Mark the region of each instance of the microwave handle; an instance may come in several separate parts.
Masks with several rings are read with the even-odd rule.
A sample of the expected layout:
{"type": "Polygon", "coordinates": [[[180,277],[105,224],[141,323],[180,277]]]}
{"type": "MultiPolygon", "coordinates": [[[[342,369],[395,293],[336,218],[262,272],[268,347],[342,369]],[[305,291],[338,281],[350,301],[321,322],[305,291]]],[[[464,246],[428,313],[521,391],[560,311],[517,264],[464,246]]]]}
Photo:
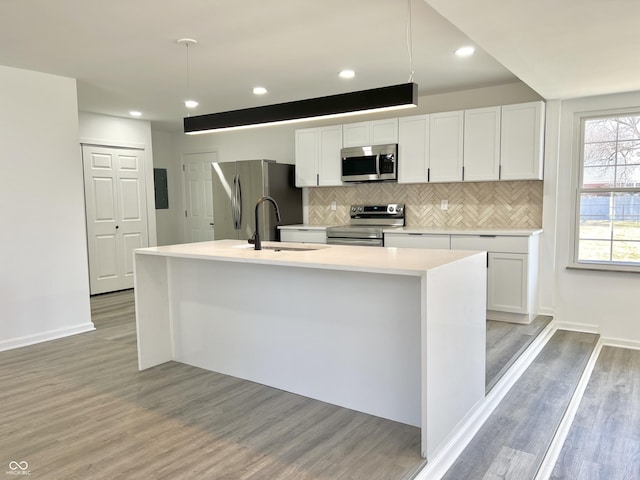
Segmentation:
{"type": "Polygon", "coordinates": [[[381,170],[380,166],[382,161],[382,154],[377,154],[376,167],[376,173],[379,180],[381,177],[381,170]]]}

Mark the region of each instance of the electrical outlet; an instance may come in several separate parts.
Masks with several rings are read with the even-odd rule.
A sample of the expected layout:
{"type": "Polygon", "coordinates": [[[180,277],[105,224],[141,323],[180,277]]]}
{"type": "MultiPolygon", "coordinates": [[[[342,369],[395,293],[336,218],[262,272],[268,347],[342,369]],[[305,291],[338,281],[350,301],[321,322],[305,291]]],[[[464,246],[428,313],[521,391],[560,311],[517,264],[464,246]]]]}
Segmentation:
{"type": "Polygon", "coordinates": [[[440,206],[441,210],[448,210],[448,199],[442,199],[441,202],[440,206]]]}
{"type": "Polygon", "coordinates": [[[331,209],[332,211],[336,211],[337,208],[336,201],[332,201],[331,204],[331,209]]]}

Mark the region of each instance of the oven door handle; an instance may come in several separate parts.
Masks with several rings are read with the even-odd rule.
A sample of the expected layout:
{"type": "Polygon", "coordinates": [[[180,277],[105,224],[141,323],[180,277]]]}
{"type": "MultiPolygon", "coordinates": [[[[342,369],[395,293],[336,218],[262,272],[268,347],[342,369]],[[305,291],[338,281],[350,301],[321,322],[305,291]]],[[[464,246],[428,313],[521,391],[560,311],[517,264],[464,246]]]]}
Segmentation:
{"type": "Polygon", "coordinates": [[[347,238],[343,237],[339,238],[335,238],[327,237],[327,244],[338,245],[344,245],[367,246],[383,246],[383,240],[380,238],[371,238],[367,239],[361,238],[347,238]]]}

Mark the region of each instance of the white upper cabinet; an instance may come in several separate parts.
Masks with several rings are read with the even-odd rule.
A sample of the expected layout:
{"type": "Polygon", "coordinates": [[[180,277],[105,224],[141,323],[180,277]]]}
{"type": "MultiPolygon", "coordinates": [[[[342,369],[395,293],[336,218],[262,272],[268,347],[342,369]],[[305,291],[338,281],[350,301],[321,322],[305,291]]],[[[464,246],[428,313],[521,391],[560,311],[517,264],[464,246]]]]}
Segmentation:
{"type": "Polygon", "coordinates": [[[463,110],[433,114],[429,115],[429,165],[431,182],[457,182],[462,181],[463,159],[463,136],[464,114],[463,110]]]}
{"type": "Polygon", "coordinates": [[[393,118],[389,119],[361,122],[343,125],[343,147],[354,147],[372,145],[391,144],[398,143],[398,118],[393,118]]]}
{"type": "Polygon", "coordinates": [[[304,129],[295,130],[295,143],[296,187],[322,186],[337,186],[342,185],[341,178],[340,150],[342,146],[342,125],[304,129]]]}
{"type": "Polygon", "coordinates": [[[311,128],[309,129],[299,129],[295,131],[295,182],[297,187],[318,186],[318,157],[319,145],[317,128],[311,128]]]}
{"type": "Polygon", "coordinates": [[[464,181],[486,181],[499,180],[500,168],[501,107],[494,107],[465,110],[464,115],[464,181]]]}
{"type": "Polygon", "coordinates": [[[429,181],[429,115],[419,115],[399,118],[398,131],[398,183],[423,183],[429,181]]]}
{"type": "Polygon", "coordinates": [[[343,132],[341,124],[335,126],[323,127],[319,128],[319,164],[318,173],[320,186],[337,186],[342,185],[341,176],[341,162],[340,151],[342,147],[343,139],[343,132]]]}
{"type": "Polygon", "coordinates": [[[502,106],[501,164],[501,180],[543,180],[543,157],[545,106],[542,101],[502,106]]]}

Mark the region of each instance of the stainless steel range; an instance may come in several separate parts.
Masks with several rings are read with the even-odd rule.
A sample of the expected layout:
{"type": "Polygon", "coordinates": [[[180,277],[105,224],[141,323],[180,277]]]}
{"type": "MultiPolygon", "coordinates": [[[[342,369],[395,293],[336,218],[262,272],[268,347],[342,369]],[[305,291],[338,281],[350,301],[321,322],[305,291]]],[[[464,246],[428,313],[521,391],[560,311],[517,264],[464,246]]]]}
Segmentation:
{"type": "Polygon", "coordinates": [[[383,230],[394,227],[402,227],[405,223],[405,208],[404,204],[386,204],[384,205],[352,205],[350,209],[350,223],[346,225],[327,228],[327,243],[337,245],[383,246],[383,230]]]}

